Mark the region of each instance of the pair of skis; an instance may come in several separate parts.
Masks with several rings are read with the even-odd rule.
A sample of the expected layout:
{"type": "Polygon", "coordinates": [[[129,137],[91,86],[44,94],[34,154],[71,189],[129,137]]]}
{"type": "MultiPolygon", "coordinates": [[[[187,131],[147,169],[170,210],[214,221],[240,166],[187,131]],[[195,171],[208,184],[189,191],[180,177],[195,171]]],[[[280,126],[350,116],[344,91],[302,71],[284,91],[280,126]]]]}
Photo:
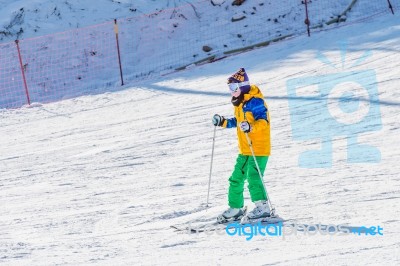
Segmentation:
{"type": "Polygon", "coordinates": [[[197,233],[210,231],[214,231],[225,230],[228,225],[233,224],[239,224],[243,225],[250,224],[256,224],[261,223],[262,225],[282,223],[288,221],[275,214],[271,216],[255,219],[250,219],[246,216],[242,217],[232,220],[233,219],[228,219],[224,221],[202,221],[198,219],[193,221],[191,221],[185,224],[177,225],[170,226],[177,231],[185,231],[189,233],[197,233]]]}

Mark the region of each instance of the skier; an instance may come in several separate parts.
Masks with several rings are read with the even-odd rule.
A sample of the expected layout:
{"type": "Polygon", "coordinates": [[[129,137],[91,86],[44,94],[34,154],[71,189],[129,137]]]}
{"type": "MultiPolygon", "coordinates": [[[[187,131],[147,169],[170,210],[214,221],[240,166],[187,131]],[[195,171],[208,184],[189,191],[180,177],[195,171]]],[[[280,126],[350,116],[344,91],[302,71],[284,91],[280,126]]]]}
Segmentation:
{"type": "Polygon", "coordinates": [[[232,174],[229,179],[228,203],[229,208],[217,217],[217,221],[221,223],[242,218],[245,215],[248,220],[261,218],[271,216],[271,211],[267,199],[268,196],[265,190],[262,179],[258,171],[252,155],[251,149],[245,134],[248,134],[262,176],[263,175],[270,155],[271,146],[270,141],[270,119],[267,105],[260,90],[256,85],[250,84],[247,74],[244,68],[240,68],[238,71],[228,78],[228,85],[232,96],[231,101],[234,106],[234,118],[229,118],[216,114],[212,118],[213,125],[228,128],[237,128],[237,132],[239,151],[232,174]],[[245,214],[243,193],[244,189],[244,183],[247,178],[248,184],[248,188],[251,196],[251,200],[255,203],[255,208],[251,211],[245,214]]]}

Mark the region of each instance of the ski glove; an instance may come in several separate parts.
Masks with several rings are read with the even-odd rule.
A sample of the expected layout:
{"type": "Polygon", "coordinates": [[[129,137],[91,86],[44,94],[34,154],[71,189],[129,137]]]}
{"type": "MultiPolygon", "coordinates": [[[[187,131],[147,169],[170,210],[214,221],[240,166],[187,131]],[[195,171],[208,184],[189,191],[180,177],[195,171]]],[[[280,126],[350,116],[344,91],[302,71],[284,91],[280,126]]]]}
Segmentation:
{"type": "Polygon", "coordinates": [[[224,117],[217,114],[215,114],[212,119],[212,124],[213,122],[214,126],[222,126],[225,120],[225,118],[224,117]]]}
{"type": "Polygon", "coordinates": [[[251,127],[249,123],[246,121],[244,121],[240,123],[240,128],[243,132],[248,133],[251,131],[251,127]]]}

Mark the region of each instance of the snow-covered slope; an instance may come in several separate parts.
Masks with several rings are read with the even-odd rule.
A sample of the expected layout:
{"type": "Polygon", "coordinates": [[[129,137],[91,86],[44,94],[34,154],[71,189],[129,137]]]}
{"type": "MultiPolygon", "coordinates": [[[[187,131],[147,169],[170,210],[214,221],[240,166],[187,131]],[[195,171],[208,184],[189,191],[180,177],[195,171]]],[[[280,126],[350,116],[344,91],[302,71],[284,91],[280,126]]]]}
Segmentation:
{"type": "MultiPolygon", "coordinates": [[[[236,53],[240,50],[269,45],[276,41],[306,33],[304,2],[295,0],[275,1],[268,0],[246,1],[241,6],[233,6],[231,1],[215,1],[214,5],[208,0],[187,2],[175,0],[161,1],[95,1],[68,1],[38,0],[36,1],[19,1],[2,3],[1,16],[3,28],[0,33],[7,42],[0,44],[0,108],[15,108],[30,102],[46,103],[77,96],[121,89],[121,84],[137,84],[144,79],[156,77],[206,62],[217,60],[236,53]],[[116,48],[113,18],[118,18],[120,54],[116,48]],[[13,41],[17,38],[21,39],[18,49],[13,41]],[[24,76],[20,74],[22,65],[24,69],[24,76]],[[141,15],[146,12],[151,15],[141,15]]],[[[369,20],[371,16],[384,15],[388,19],[392,18],[386,1],[348,0],[334,1],[314,0],[309,2],[308,9],[311,32],[334,28],[340,25],[334,21],[344,21],[347,25],[363,19],[369,20]]],[[[395,9],[400,6],[400,1],[392,1],[395,9]]]]}
{"type": "MultiPolygon", "coordinates": [[[[399,129],[398,114],[399,110],[398,73],[400,58],[400,29],[397,15],[313,35],[312,39],[301,37],[172,75],[144,85],[113,93],[82,97],[50,104],[0,112],[0,207],[0,262],[6,265],[83,265],[95,263],[102,265],[240,265],[399,265],[399,216],[400,203],[399,152],[397,148],[399,129]],[[248,71],[251,81],[260,86],[269,104],[271,114],[273,151],[264,177],[273,203],[282,217],[303,223],[348,224],[352,226],[382,226],[384,235],[325,235],[305,236],[300,233],[284,237],[255,237],[250,241],[238,236],[177,233],[169,227],[197,218],[213,220],[216,214],[225,209],[228,180],[237,152],[234,130],[217,130],[211,191],[211,208],[205,209],[213,129],[210,119],[214,112],[230,116],[232,109],[225,82],[228,76],[242,66],[248,71]],[[293,139],[293,122],[304,123],[303,131],[323,136],[327,134],[319,124],[307,125],[307,121],[296,121],[294,114],[313,104],[312,97],[288,97],[289,80],[364,70],[375,71],[379,100],[370,104],[379,105],[380,130],[370,132],[366,127],[361,129],[360,142],[374,146],[380,151],[381,160],[374,163],[347,163],[346,158],[347,146],[345,136],[336,136],[333,141],[332,168],[300,168],[298,161],[300,153],[321,146],[319,139],[303,141],[293,139]],[[319,52],[336,65],[335,69],[317,59],[319,52]],[[350,64],[350,68],[341,69],[342,62],[350,64]],[[355,67],[351,67],[359,58],[365,58],[355,67]],[[296,100],[294,112],[289,107],[296,100]],[[343,43],[347,43],[347,51],[343,52],[343,43]],[[372,56],[363,56],[370,49],[372,56]]],[[[246,205],[252,206],[246,191],[246,205]]]]}
{"type": "Polygon", "coordinates": [[[40,36],[76,28],[79,28],[110,21],[116,18],[129,17],[151,13],[161,9],[170,8],[185,4],[191,1],[175,0],[171,1],[139,0],[96,0],[85,1],[73,0],[58,1],[56,0],[15,0],[17,1],[2,0],[0,3],[0,40],[12,40],[40,36]]]}
{"type": "MultiPolygon", "coordinates": [[[[282,36],[286,33],[292,34],[300,28],[304,27],[305,11],[304,1],[291,0],[273,1],[269,0],[245,1],[237,1],[244,2],[240,6],[232,4],[235,0],[164,0],[160,1],[150,0],[104,0],[90,1],[68,0],[63,1],[51,0],[18,0],[14,1],[2,0],[0,4],[0,41],[5,42],[41,36],[78,28],[85,27],[112,21],[114,19],[130,18],[159,13],[163,10],[173,10],[170,20],[174,18],[174,14],[180,16],[184,24],[188,24],[202,31],[190,17],[192,12],[196,13],[197,19],[203,21],[207,20],[214,26],[223,26],[228,27],[226,31],[233,35],[237,35],[244,26],[253,29],[252,35],[240,37],[248,42],[260,34],[265,34],[265,28],[270,28],[273,24],[282,36]],[[236,32],[232,31],[229,27],[229,22],[242,20],[246,23],[233,23],[236,27],[236,32]],[[192,7],[186,9],[187,5],[192,7]],[[202,9],[207,9],[205,13],[202,9]]],[[[387,1],[347,0],[334,1],[318,0],[308,1],[311,27],[319,25],[330,20],[351,21],[381,12],[389,11],[387,1]],[[349,17],[347,11],[353,11],[349,17]]],[[[399,0],[390,0],[396,11],[400,5],[399,0]]],[[[175,24],[172,21],[156,28],[168,28],[169,24],[175,24]]],[[[152,23],[158,24],[157,18],[152,23]]]]}

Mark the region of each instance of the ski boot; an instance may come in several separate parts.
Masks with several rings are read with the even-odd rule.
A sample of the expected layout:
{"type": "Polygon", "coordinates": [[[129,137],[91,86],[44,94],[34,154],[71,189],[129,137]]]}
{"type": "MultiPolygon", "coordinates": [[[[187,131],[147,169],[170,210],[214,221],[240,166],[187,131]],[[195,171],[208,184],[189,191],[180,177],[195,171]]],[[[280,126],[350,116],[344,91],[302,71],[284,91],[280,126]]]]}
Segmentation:
{"type": "Polygon", "coordinates": [[[271,217],[273,215],[270,209],[268,202],[264,200],[260,200],[262,201],[256,201],[255,203],[256,207],[251,211],[244,216],[241,220],[241,223],[246,223],[260,219],[265,218],[271,217]]]}
{"type": "Polygon", "coordinates": [[[226,210],[221,214],[217,217],[217,222],[221,224],[224,223],[228,223],[226,222],[241,220],[239,219],[243,218],[246,213],[247,208],[245,207],[243,208],[230,208],[226,210]]]}

